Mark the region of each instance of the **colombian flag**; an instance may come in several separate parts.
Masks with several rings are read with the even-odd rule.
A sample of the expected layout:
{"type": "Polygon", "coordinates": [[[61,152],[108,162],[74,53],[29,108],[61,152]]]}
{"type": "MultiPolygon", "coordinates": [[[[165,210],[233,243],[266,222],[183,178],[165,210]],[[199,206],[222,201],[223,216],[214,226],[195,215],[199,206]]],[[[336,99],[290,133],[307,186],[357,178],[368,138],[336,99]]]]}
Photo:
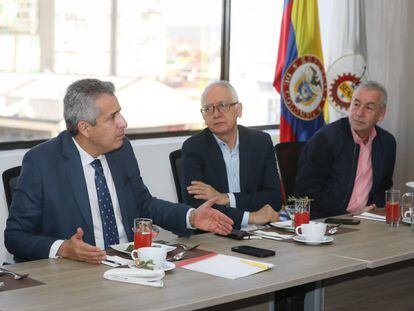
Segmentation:
{"type": "Polygon", "coordinates": [[[276,69],[273,85],[281,95],[280,134],[280,142],[293,141],[306,141],[320,128],[325,124],[323,109],[326,97],[326,78],[323,66],[323,59],[320,34],[317,0],[285,0],[282,21],[276,69]],[[317,61],[320,67],[312,63],[307,64],[308,60],[317,61]],[[321,103],[316,110],[312,110],[314,106],[317,102],[321,103]],[[302,107],[309,112],[302,112],[302,107]],[[300,66],[302,69],[296,71],[300,66]],[[307,65],[309,68],[304,69],[307,65]]]}

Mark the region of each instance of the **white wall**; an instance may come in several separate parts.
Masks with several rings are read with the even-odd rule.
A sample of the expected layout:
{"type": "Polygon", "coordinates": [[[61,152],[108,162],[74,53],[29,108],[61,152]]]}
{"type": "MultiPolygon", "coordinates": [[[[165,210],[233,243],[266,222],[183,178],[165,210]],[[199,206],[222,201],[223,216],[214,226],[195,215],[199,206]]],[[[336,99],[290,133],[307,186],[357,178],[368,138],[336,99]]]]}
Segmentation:
{"type": "MultiPolygon", "coordinates": [[[[136,157],[137,157],[142,176],[145,183],[152,195],[170,201],[177,202],[177,198],[171,169],[169,161],[169,154],[176,149],[180,149],[183,141],[189,137],[173,137],[169,138],[147,139],[131,141],[136,157]]],[[[4,238],[3,234],[8,213],[6,201],[3,187],[1,185],[0,190],[0,264],[6,259],[12,258],[7,252],[4,246],[4,238]]],[[[27,150],[14,150],[10,151],[0,151],[0,175],[6,169],[15,166],[21,165],[22,158],[27,150]]],[[[266,131],[270,133],[274,142],[278,141],[278,131],[266,131]]]]}

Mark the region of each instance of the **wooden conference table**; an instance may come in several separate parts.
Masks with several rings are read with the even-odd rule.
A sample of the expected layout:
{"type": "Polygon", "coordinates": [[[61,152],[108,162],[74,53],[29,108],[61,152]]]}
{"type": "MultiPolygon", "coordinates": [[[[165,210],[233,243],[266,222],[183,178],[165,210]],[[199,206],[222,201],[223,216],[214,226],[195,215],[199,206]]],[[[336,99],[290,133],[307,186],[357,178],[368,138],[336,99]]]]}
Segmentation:
{"type": "Polygon", "coordinates": [[[275,265],[271,270],[235,280],[231,280],[178,268],[166,273],[164,280],[164,288],[154,288],[105,280],[102,274],[111,267],[83,263],[63,259],[55,260],[48,259],[5,266],[11,270],[22,273],[29,273],[32,278],[46,283],[43,285],[0,292],[0,310],[64,310],[68,309],[87,310],[97,309],[106,310],[192,310],[205,308],[218,309],[220,305],[239,301],[241,306],[249,298],[262,296],[284,289],[299,285],[322,281],[325,295],[325,309],[345,310],[355,302],[363,311],[358,295],[366,298],[369,291],[366,287],[378,284],[378,277],[393,280],[392,286],[384,285],[388,290],[406,290],[394,284],[403,281],[406,276],[412,282],[414,274],[411,261],[414,257],[414,234],[408,225],[402,225],[397,229],[390,229],[383,223],[361,219],[361,224],[356,227],[361,230],[335,235],[333,243],[316,246],[310,246],[295,242],[282,242],[270,240],[255,240],[237,241],[209,234],[193,236],[190,240],[174,239],[189,244],[201,243],[200,248],[220,253],[250,258],[241,254],[231,252],[230,247],[238,245],[250,245],[276,250],[276,256],[262,259],[275,265]],[[392,275],[396,270],[399,274],[397,278],[392,275]],[[384,266],[388,270],[383,272],[384,266]]]}

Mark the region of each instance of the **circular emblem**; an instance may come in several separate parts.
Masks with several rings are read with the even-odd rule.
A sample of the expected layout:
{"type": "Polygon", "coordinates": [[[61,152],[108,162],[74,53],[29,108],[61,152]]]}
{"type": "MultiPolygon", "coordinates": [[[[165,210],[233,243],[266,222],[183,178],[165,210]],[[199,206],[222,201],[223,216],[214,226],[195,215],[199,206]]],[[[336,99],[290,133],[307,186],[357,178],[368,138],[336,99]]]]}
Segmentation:
{"type": "Polygon", "coordinates": [[[283,77],[282,84],[282,95],[286,106],[293,115],[303,120],[312,120],[319,116],[323,109],[327,94],[327,85],[325,72],[321,61],[316,56],[310,55],[305,55],[296,59],[295,59],[286,71],[283,77]]]}
{"type": "Polygon", "coordinates": [[[361,83],[360,79],[353,74],[347,73],[340,76],[331,83],[331,87],[329,91],[329,99],[331,103],[334,103],[335,107],[339,110],[344,111],[344,112],[348,110],[350,105],[355,88],[361,83]]]}
{"type": "Polygon", "coordinates": [[[337,59],[329,68],[327,74],[328,85],[329,85],[328,97],[330,105],[336,110],[341,113],[346,113],[349,109],[355,88],[360,84],[361,80],[366,74],[367,69],[362,55],[358,54],[349,54],[337,59]]]}

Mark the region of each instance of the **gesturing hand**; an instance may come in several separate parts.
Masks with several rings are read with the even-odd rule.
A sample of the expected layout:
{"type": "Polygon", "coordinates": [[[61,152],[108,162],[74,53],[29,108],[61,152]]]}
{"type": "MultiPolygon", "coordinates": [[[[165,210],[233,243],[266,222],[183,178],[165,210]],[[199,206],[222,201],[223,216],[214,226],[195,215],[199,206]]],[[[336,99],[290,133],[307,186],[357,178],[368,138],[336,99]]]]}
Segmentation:
{"type": "Polygon", "coordinates": [[[255,212],[251,212],[250,214],[248,223],[251,224],[257,224],[262,225],[271,222],[279,221],[280,217],[279,218],[279,213],[274,210],[269,204],[266,204],[259,210],[255,212]]]}
{"type": "Polygon", "coordinates": [[[212,207],[216,203],[217,197],[209,200],[199,207],[191,212],[190,217],[190,222],[192,226],[202,230],[220,234],[224,235],[228,235],[232,230],[233,220],[228,217],[212,207]]]}
{"type": "Polygon", "coordinates": [[[77,228],[76,232],[69,240],[65,240],[62,244],[58,250],[57,255],[66,258],[81,261],[92,263],[100,263],[106,259],[106,252],[98,247],[88,244],[83,241],[83,236],[84,234],[82,228],[77,228]]]}
{"type": "Polygon", "coordinates": [[[207,184],[200,181],[192,181],[190,186],[186,187],[189,194],[193,195],[195,199],[208,200],[213,198],[217,198],[216,204],[223,205],[227,205],[229,202],[229,198],[227,194],[218,192],[217,190],[210,185],[207,184]]]}

